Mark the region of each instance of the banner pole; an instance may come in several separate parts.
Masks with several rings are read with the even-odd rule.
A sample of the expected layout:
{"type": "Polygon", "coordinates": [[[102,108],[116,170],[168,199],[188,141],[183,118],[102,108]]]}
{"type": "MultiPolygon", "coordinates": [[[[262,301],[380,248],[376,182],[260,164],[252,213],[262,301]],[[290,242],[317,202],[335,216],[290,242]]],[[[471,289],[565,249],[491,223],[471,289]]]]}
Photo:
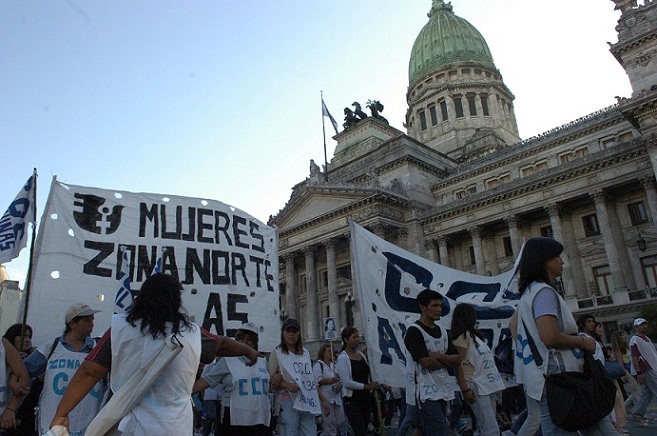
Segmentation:
{"type": "Polygon", "coordinates": [[[21,338],[19,351],[23,350],[27,321],[27,317],[29,304],[30,288],[34,255],[34,251],[36,235],[37,209],[36,203],[37,199],[37,181],[38,175],[35,167],[33,172],[34,184],[32,204],[33,210],[32,235],[30,243],[30,256],[28,262],[28,267],[25,285],[25,302],[23,308],[23,314],[21,330],[21,338]]]}

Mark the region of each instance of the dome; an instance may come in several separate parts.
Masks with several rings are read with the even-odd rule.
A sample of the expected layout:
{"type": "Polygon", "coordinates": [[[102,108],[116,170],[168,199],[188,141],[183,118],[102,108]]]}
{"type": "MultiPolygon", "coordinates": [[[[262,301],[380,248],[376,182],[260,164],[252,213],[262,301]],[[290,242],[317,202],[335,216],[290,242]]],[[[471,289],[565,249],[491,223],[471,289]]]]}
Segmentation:
{"type": "Polygon", "coordinates": [[[444,4],[443,0],[433,0],[432,8],[428,14],[429,20],[417,37],[412,48],[409,65],[409,82],[411,86],[419,79],[425,75],[449,65],[466,63],[479,65],[486,68],[496,69],[489,47],[480,32],[466,20],[453,14],[451,3],[444,4]]]}

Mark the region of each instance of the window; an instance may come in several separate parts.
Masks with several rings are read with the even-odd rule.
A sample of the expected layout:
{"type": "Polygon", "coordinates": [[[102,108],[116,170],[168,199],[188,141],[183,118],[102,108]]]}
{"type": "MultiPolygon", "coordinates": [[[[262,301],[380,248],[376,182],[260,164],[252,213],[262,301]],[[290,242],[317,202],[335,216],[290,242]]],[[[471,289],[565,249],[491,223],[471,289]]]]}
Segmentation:
{"type": "Polygon", "coordinates": [[[534,172],[534,168],[533,166],[529,166],[527,167],[521,168],[521,177],[526,177],[532,175],[534,172]]]}
{"type": "Polygon", "coordinates": [[[587,147],[582,147],[580,148],[575,150],[575,157],[578,158],[582,158],[588,155],[589,153],[589,151],[587,147]]]}
{"type": "Polygon", "coordinates": [[[472,185],[462,190],[455,191],[454,196],[455,194],[455,198],[459,199],[463,199],[475,193],[476,193],[476,185],[472,185]]]}
{"type": "Polygon", "coordinates": [[[463,118],[464,116],[464,111],[461,97],[453,97],[455,107],[456,117],[459,118],[463,118]]]}
{"type": "Polygon", "coordinates": [[[305,295],[307,291],[306,274],[300,274],[298,277],[298,285],[299,295],[305,295]]]}
{"type": "Polygon", "coordinates": [[[320,289],[324,289],[328,288],[328,273],[326,269],[322,269],[319,274],[321,282],[320,283],[320,289]]]}
{"type": "Polygon", "coordinates": [[[593,215],[589,215],[582,217],[582,220],[584,228],[585,234],[587,237],[601,234],[600,231],[596,215],[594,213],[593,215]]]}
{"type": "Polygon", "coordinates": [[[544,237],[554,238],[553,230],[551,226],[546,226],[548,227],[541,227],[540,230],[541,236],[544,237]]]}
{"type": "Polygon", "coordinates": [[[431,105],[433,106],[429,106],[429,108],[431,120],[432,125],[435,126],[438,124],[437,114],[435,105],[431,105]]]}
{"type": "Polygon", "coordinates": [[[605,265],[600,267],[593,268],[593,272],[595,287],[597,294],[601,296],[609,295],[613,285],[612,286],[611,274],[609,266],[605,265]]]}
{"type": "Polygon", "coordinates": [[[342,279],[346,280],[351,281],[352,277],[351,276],[351,268],[349,264],[348,264],[336,268],[336,274],[338,279],[342,279]]]}
{"type": "Polygon", "coordinates": [[[503,244],[505,256],[510,257],[508,256],[513,256],[513,251],[512,244],[510,236],[506,236],[508,237],[503,237],[502,242],[503,240],[503,244]]]}
{"type": "Polygon", "coordinates": [[[476,261],[474,248],[473,246],[469,246],[469,250],[470,262],[471,265],[476,265],[476,261]]]}
{"type": "Polygon", "coordinates": [[[622,143],[628,142],[632,140],[632,133],[630,132],[625,132],[620,135],[619,140],[622,143]]]}
{"type": "Polygon", "coordinates": [[[535,168],[536,171],[541,171],[547,169],[548,167],[547,161],[543,161],[536,163],[535,168]]]}
{"type": "Polygon", "coordinates": [[[561,164],[564,164],[569,162],[573,160],[574,158],[572,153],[571,152],[567,152],[558,155],[558,159],[561,164]]]}
{"type": "Polygon", "coordinates": [[[606,138],[601,140],[601,144],[603,149],[606,149],[612,147],[616,145],[616,139],[612,137],[613,138],[606,138]]]}
{"type": "Polygon", "coordinates": [[[642,258],[641,261],[642,268],[646,284],[648,287],[653,288],[657,287],[657,256],[649,256],[651,257],[642,258]]]}
{"type": "Polygon", "coordinates": [[[648,222],[648,219],[643,202],[637,202],[628,204],[628,210],[631,220],[632,225],[636,225],[648,222]]]}
{"type": "Polygon", "coordinates": [[[472,116],[476,116],[477,114],[475,100],[475,96],[476,95],[472,94],[467,96],[468,106],[469,110],[469,114],[472,116]]]}
{"type": "Polygon", "coordinates": [[[481,102],[482,106],[483,114],[484,116],[488,116],[490,115],[488,103],[488,95],[486,94],[481,94],[480,97],[481,102]]]}
{"type": "Polygon", "coordinates": [[[486,185],[487,189],[492,189],[500,185],[500,180],[497,178],[492,178],[494,179],[489,179],[486,181],[486,185]]]}
{"type": "Polygon", "coordinates": [[[419,112],[420,122],[421,126],[421,130],[423,131],[427,130],[427,122],[425,112],[424,110],[420,111],[419,112]]]}
{"type": "Polygon", "coordinates": [[[444,99],[439,102],[440,106],[441,112],[442,121],[447,121],[448,119],[448,114],[446,101],[444,99]]]}
{"type": "Polygon", "coordinates": [[[499,179],[501,183],[506,183],[510,182],[511,178],[510,179],[510,174],[504,174],[500,176],[499,179]]]}

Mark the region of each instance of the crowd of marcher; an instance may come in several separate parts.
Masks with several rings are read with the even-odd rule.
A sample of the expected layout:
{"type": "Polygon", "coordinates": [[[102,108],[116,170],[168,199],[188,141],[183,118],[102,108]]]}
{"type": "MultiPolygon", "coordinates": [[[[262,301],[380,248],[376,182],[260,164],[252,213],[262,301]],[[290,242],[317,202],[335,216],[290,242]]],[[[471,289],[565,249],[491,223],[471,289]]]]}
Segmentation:
{"type": "Polygon", "coordinates": [[[171,275],[155,274],[146,280],[128,313],[112,315],[111,327],[98,339],[91,338],[96,310],[84,304],[72,304],[65,314],[64,333],[32,349],[32,327],[18,323],[7,330],[0,349],[0,427],[4,435],[41,435],[66,429],[70,435],[84,435],[87,429],[103,429],[103,434],[132,435],[193,434],[195,430],[202,435],[295,436],[365,436],[370,430],[380,435],[390,426],[393,413],[399,413],[397,435],[429,435],[472,434],[487,436],[575,435],[554,423],[546,397],[545,376],[566,371],[582,371],[584,350],[602,362],[617,386],[614,410],[596,423],[579,431],[583,435],[627,435],[626,422],[642,420],[648,405],[657,395],[657,351],[647,335],[648,321],[639,317],[633,322],[637,333],[629,339],[626,331],[613,332],[608,347],[602,343],[603,327],[589,314],[575,319],[555,286],[555,279],[563,273],[562,244],[550,238],[533,238],[526,242],[519,265],[519,301],[508,327],[513,338],[513,374],[501,374],[495,356],[478,327],[476,306],[460,302],[453,309],[449,330],[438,323],[443,312],[443,295],[428,288],[417,294],[419,318],[408,326],[404,339],[407,366],[404,388],[387,386],[372,379],[369,362],[358,329],[348,325],[340,333],[341,347],[332,341],[321,346],[314,360],[302,343],[301,324],[295,319],[286,319],[281,326],[280,344],[267,356],[257,350],[262,327],[249,322],[242,324],[233,338],[211,335],[190,321],[182,309],[181,283],[171,275]],[[210,346],[210,361],[201,362],[206,347],[210,346]]]}

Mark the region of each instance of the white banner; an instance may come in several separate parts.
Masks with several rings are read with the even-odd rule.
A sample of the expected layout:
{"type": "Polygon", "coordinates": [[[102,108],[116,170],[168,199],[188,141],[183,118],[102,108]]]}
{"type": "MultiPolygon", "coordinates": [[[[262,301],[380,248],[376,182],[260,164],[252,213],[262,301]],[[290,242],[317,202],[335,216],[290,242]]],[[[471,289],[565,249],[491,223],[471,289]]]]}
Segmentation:
{"type": "Polygon", "coordinates": [[[103,311],[95,315],[94,335],[101,335],[109,327],[123,263],[123,251],[127,254],[132,291],[136,293],[145,279],[149,277],[158,259],[162,259],[162,273],[176,275],[183,285],[183,305],[194,321],[212,333],[232,335],[243,322],[252,322],[261,328],[259,345],[262,351],[270,351],[279,343],[280,335],[277,235],[275,230],[248,214],[218,201],[168,195],[125,192],[63,184],[54,180],[38,234],[34,278],[29,305],[28,321],[34,329],[34,343],[38,345],[64,331],[64,313],[72,303],[80,302],[103,311]]]}
{"type": "Polygon", "coordinates": [[[0,219],[0,263],[6,263],[17,257],[22,249],[26,246],[28,225],[35,222],[34,209],[35,190],[36,182],[36,172],[35,172],[27,181],[14,200],[0,219]]]}
{"type": "Polygon", "coordinates": [[[451,325],[451,315],[456,304],[467,303],[474,305],[477,312],[478,327],[484,335],[490,348],[494,350],[501,340],[509,336],[508,321],[515,309],[519,295],[513,274],[516,268],[497,276],[480,276],[456,270],[437,264],[400,248],[376,236],[355,223],[351,222],[351,247],[354,282],[358,303],[361,313],[369,360],[374,380],[396,387],[405,387],[405,363],[403,338],[408,326],[419,319],[419,309],[416,299],[417,294],[427,287],[443,295],[442,314],[439,324],[449,330],[451,325]]]}

